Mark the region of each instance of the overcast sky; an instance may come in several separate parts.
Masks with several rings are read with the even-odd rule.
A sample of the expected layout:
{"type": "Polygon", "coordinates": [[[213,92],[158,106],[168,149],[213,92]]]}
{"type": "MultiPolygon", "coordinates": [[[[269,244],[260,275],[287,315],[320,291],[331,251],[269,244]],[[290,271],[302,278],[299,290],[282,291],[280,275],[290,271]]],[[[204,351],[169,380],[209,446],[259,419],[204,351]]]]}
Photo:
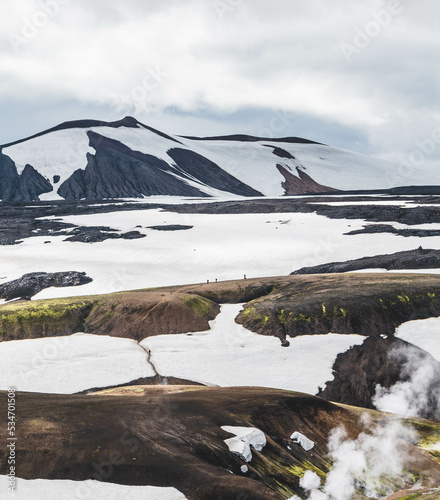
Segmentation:
{"type": "Polygon", "coordinates": [[[440,28],[440,3],[435,0],[331,0],[127,0],[116,2],[105,0],[1,0],[0,5],[0,144],[23,137],[67,120],[86,118],[113,120],[132,114],[141,121],[170,133],[200,135],[243,133],[268,136],[299,136],[345,148],[403,162],[412,157],[434,169],[440,159],[440,143],[430,148],[429,139],[440,126],[440,28]]]}

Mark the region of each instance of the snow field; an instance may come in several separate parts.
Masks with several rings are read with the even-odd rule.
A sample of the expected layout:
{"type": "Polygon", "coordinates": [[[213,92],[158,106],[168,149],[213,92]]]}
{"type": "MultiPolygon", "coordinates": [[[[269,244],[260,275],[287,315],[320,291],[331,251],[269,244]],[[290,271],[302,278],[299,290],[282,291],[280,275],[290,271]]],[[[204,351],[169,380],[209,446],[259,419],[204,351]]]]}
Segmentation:
{"type": "MultiPolygon", "coordinates": [[[[50,298],[104,293],[149,287],[197,283],[206,283],[206,281],[240,279],[246,274],[248,278],[255,277],[286,275],[301,267],[417,248],[422,240],[417,237],[404,238],[390,234],[365,234],[349,236],[343,234],[361,228],[365,221],[331,219],[311,213],[211,215],[203,214],[179,214],[155,209],[113,213],[64,217],[63,221],[88,226],[110,226],[122,232],[137,230],[146,234],[146,238],[134,240],[108,240],[98,243],[64,242],[65,236],[33,237],[18,245],[0,247],[0,274],[3,283],[20,277],[25,273],[39,271],[53,272],[71,270],[84,271],[94,280],[89,284],[77,287],[45,289],[34,298],[50,298]],[[194,226],[191,230],[164,232],[146,228],[146,226],[177,224],[194,226]]],[[[429,237],[430,248],[440,248],[440,237],[429,237]]]]}
{"type": "Polygon", "coordinates": [[[436,360],[440,362],[440,317],[435,318],[430,318],[422,320],[415,320],[404,323],[397,328],[395,334],[397,337],[418,347],[423,349],[432,355],[436,360]]]}
{"type": "Polygon", "coordinates": [[[128,486],[91,480],[82,481],[60,480],[46,480],[40,479],[32,480],[28,480],[17,478],[16,483],[16,491],[8,491],[8,477],[0,475],[0,495],[2,499],[27,500],[131,500],[184,500],[187,498],[175,488],[167,487],[139,486],[128,486]]]}
{"type": "Polygon", "coordinates": [[[216,319],[210,322],[211,331],[181,335],[164,335],[147,338],[140,343],[143,347],[151,350],[151,361],[161,375],[178,377],[210,385],[226,386],[256,386],[276,388],[315,394],[328,381],[333,380],[332,367],[337,355],[348,350],[352,346],[362,344],[365,338],[358,335],[344,335],[332,334],[294,337],[290,339],[290,347],[284,349],[280,345],[280,340],[274,337],[258,335],[235,323],[234,319],[242,308],[241,304],[224,304],[216,319]]]}
{"type": "Polygon", "coordinates": [[[97,387],[106,387],[126,383],[142,377],[154,377],[154,371],[147,361],[147,354],[134,340],[78,333],[70,336],[0,342],[0,390],[6,390],[10,387],[15,387],[19,391],[70,394],[97,387]]]}

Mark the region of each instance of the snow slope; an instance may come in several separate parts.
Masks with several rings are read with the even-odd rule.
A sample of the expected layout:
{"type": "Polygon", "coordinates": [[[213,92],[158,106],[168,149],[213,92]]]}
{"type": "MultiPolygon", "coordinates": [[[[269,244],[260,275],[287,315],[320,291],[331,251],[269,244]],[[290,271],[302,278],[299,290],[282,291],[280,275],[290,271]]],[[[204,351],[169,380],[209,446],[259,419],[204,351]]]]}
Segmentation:
{"type": "Polygon", "coordinates": [[[41,479],[31,480],[25,480],[17,477],[17,486],[16,491],[8,492],[8,477],[0,475],[0,498],[4,499],[25,500],[81,500],[93,498],[93,500],[184,500],[187,498],[175,488],[167,487],[139,486],[128,486],[91,480],[82,481],[60,480],[45,480],[41,479]]]}
{"type": "Polygon", "coordinates": [[[365,338],[357,335],[339,335],[335,334],[291,337],[289,348],[281,348],[279,339],[256,334],[235,323],[235,318],[243,306],[240,304],[224,304],[216,319],[210,322],[211,331],[181,335],[165,335],[147,338],[140,343],[143,347],[152,351],[151,360],[161,375],[178,377],[210,385],[229,386],[259,386],[291,390],[314,394],[329,381],[333,379],[332,367],[337,355],[356,345],[362,344],[365,338]]]}
{"type": "MultiPolygon", "coordinates": [[[[44,195],[44,199],[59,199],[56,189],[78,169],[84,169],[87,164],[87,153],[95,154],[95,150],[89,146],[88,132],[94,132],[100,135],[120,142],[132,150],[151,155],[167,162],[177,175],[181,175],[168,153],[170,149],[177,148],[197,153],[217,164],[220,168],[266,196],[277,196],[285,194],[281,184],[285,180],[275,165],[280,164],[297,177],[296,167],[302,169],[318,183],[339,189],[357,190],[362,189],[383,189],[404,185],[438,184],[437,176],[428,172],[415,172],[410,176],[402,174],[400,166],[391,162],[340,149],[318,144],[279,142],[267,138],[252,142],[231,140],[227,138],[219,140],[190,139],[152,131],[133,119],[129,119],[130,124],[135,126],[126,126],[128,122],[117,127],[104,123],[100,126],[80,126],[47,132],[42,135],[3,148],[3,153],[14,161],[20,174],[26,163],[30,164],[53,184],[53,176],[60,176],[60,181],[54,185],[54,192],[44,195]],[[292,157],[281,157],[273,153],[275,147],[289,153],[292,157]]],[[[222,191],[214,191],[203,183],[203,178],[194,184],[202,191],[213,196],[222,196],[222,191]]]]}
{"type": "Polygon", "coordinates": [[[113,386],[129,382],[142,377],[154,377],[154,371],[147,361],[147,354],[134,340],[79,333],[70,336],[0,342],[0,391],[13,387],[20,391],[70,394],[92,388],[113,386]]]}
{"type": "Polygon", "coordinates": [[[397,328],[395,335],[401,339],[423,349],[431,354],[436,360],[440,362],[440,318],[430,318],[422,320],[415,320],[404,323],[397,328]]]}

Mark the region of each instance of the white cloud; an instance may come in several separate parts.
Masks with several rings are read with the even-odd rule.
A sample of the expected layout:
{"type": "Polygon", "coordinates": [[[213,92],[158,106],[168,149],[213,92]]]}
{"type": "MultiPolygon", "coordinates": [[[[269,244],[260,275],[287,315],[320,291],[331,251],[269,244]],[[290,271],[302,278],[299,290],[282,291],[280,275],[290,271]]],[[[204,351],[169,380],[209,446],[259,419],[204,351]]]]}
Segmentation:
{"type": "MultiPolygon", "coordinates": [[[[428,136],[437,122],[436,110],[439,103],[439,75],[433,70],[440,33],[435,20],[440,12],[440,6],[429,0],[414,2],[407,0],[370,0],[361,4],[343,0],[326,3],[321,1],[277,0],[270,5],[260,0],[230,0],[150,1],[130,0],[116,4],[99,0],[14,0],[0,3],[0,54],[2,61],[0,90],[4,99],[73,99],[91,106],[106,105],[117,114],[127,102],[145,122],[149,115],[171,108],[195,114],[232,113],[243,109],[268,110],[283,109],[358,130],[368,137],[377,154],[388,157],[399,153],[410,154],[413,141],[428,136]],[[41,25],[30,38],[14,49],[10,37],[30,33],[39,15],[41,25]],[[353,45],[357,51],[348,62],[341,48],[343,43],[353,45]],[[52,4],[53,15],[42,16],[43,5],[52,4]],[[356,46],[358,33],[363,33],[362,48],[356,46]]],[[[440,158],[437,150],[426,162],[440,158]]]]}

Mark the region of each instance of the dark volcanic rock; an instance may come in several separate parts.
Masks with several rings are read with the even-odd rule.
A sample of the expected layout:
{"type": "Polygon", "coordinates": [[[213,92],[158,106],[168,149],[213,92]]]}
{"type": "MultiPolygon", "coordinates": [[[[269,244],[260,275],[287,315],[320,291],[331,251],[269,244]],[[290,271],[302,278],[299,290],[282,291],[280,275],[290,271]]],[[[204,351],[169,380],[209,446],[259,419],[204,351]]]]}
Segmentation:
{"type": "Polygon", "coordinates": [[[178,148],[172,148],[166,152],[174,161],[181,172],[190,179],[195,178],[208,185],[216,189],[232,193],[243,196],[263,196],[262,193],[245,184],[223,170],[215,163],[199,154],[189,150],[178,148]]]}
{"type": "Polygon", "coordinates": [[[389,388],[400,380],[400,366],[389,358],[388,354],[393,346],[404,344],[401,340],[391,337],[386,339],[369,337],[365,340],[362,345],[354,346],[346,352],[338,355],[333,367],[334,380],[327,382],[325,389],[318,394],[320,397],[337,402],[368,408],[373,408],[372,399],[375,393],[377,383],[389,388]]]}
{"type": "Polygon", "coordinates": [[[291,275],[341,273],[365,269],[385,269],[389,270],[404,269],[431,269],[440,268],[440,250],[430,249],[424,249],[420,247],[416,250],[397,252],[393,254],[378,255],[373,257],[365,257],[358,259],[350,260],[343,262],[336,262],[320,265],[302,268],[291,273],[291,275]]]}
{"type": "Polygon", "coordinates": [[[34,169],[31,165],[26,165],[22,173],[19,176],[15,163],[8,156],[3,154],[0,149],[0,199],[4,202],[9,202],[13,203],[23,201],[32,201],[39,200],[39,195],[49,192],[53,190],[51,183],[34,169]]]}
{"type": "Polygon", "coordinates": [[[173,224],[169,224],[171,225],[162,225],[150,226],[147,228],[162,231],[173,231],[184,230],[188,230],[193,228],[193,226],[185,225],[173,224]]]}
{"type": "Polygon", "coordinates": [[[401,236],[408,237],[413,237],[411,236],[419,237],[440,236],[440,230],[420,229],[409,229],[411,228],[397,229],[391,225],[385,224],[368,224],[370,225],[365,225],[362,229],[350,231],[345,235],[371,234],[376,233],[389,233],[401,236]]]}
{"type": "Polygon", "coordinates": [[[263,145],[267,147],[273,148],[273,154],[281,158],[292,159],[294,160],[295,158],[293,155],[284,149],[276,146],[268,145],[263,145]]]}
{"type": "MultiPolygon", "coordinates": [[[[186,136],[180,136],[191,140],[212,141],[228,141],[251,142],[258,142],[262,141],[267,142],[269,138],[265,137],[260,137],[243,134],[231,134],[233,135],[219,136],[206,137],[186,136]]],[[[282,138],[270,138],[270,142],[279,142],[295,144],[315,144],[324,145],[317,142],[302,138],[296,137],[284,137],[282,138]]]]}
{"type": "Polygon", "coordinates": [[[326,193],[328,192],[337,191],[336,189],[326,186],[320,184],[315,181],[307,174],[304,171],[297,167],[296,168],[298,176],[294,175],[281,165],[277,164],[276,166],[280,173],[284,176],[285,180],[282,185],[285,191],[285,195],[291,195],[313,193],[326,193]]]}
{"type": "Polygon", "coordinates": [[[134,197],[138,198],[151,195],[169,195],[207,197],[205,193],[170,174],[173,170],[169,164],[155,156],[134,151],[118,141],[110,139],[90,131],[88,133],[90,144],[96,151],[95,155],[87,154],[87,167],[83,170],[79,169],[74,172],[70,178],[63,182],[58,190],[58,194],[67,200],[134,197]]]}
{"type": "Polygon", "coordinates": [[[20,185],[21,193],[23,200],[28,200],[30,201],[39,200],[39,195],[53,191],[53,188],[50,182],[45,178],[36,170],[31,165],[27,164],[24,169],[20,176],[20,185]]]}
{"type": "Polygon", "coordinates": [[[83,226],[73,229],[69,234],[73,234],[63,241],[88,243],[101,242],[110,239],[137,239],[146,237],[146,235],[141,233],[138,231],[132,231],[120,234],[113,229],[108,227],[90,227],[83,226]]]}
{"type": "Polygon", "coordinates": [[[89,283],[93,280],[83,272],[70,271],[70,272],[49,273],[41,272],[29,273],[24,275],[20,278],[0,285],[0,298],[7,300],[11,300],[16,298],[29,299],[45,288],[52,287],[61,287],[78,286],[89,283]]]}
{"type": "Polygon", "coordinates": [[[393,387],[396,383],[409,381],[416,370],[423,366],[424,374],[424,379],[415,390],[420,391],[423,404],[417,406],[422,417],[436,420],[440,420],[440,409],[438,397],[438,389],[440,385],[440,363],[424,350],[393,337],[387,338],[366,338],[362,345],[355,346],[346,352],[338,355],[333,368],[334,380],[327,383],[325,389],[318,395],[332,401],[368,408],[374,408],[374,398],[378,385],[388,389],[393,387]]]}
{"type": "Polygon", "coordinates": [[[0,198],[4,201],[11,202],[22,201],[20,186],[20,179],[15,164],[10,157],[3,154],[0,149],[0,198]]]}

